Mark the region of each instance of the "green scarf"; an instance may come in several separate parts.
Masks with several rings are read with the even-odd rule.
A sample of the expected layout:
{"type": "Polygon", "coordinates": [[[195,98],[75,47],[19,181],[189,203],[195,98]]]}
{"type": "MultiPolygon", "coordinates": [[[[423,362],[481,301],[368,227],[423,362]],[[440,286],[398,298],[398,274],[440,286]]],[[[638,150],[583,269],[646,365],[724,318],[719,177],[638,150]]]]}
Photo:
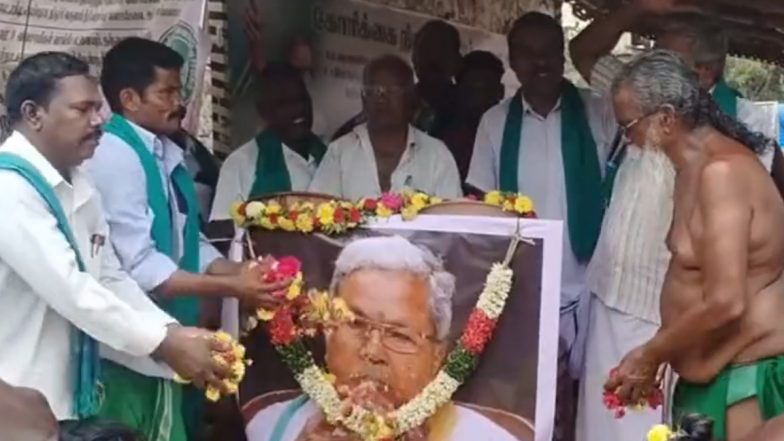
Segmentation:
{"type": "MultiPolygon", "coordinates": [[[[95,415],[100,407],[101,397],[99,379],[99,353],[96,341],[77,328],[73,326],[72,341],[73,354],[76,364],[76,377],[74,383],[73,408],[78,419],[88,418],[95,415]]],[[[26,179],[35,189],[48,206],[50,212],[55,218],[59,229],[65,237],[74,252],[79,272],[86,272],[86,268],[77,243],[69,224],[68,219],[53,189],[37,169],[31,163],[19,156],[11,153],[3,152],[0,156],[0,169],[14,171],[26,179]]]]}
{"type": "MultiPolygon", "coordinates": [[[[582,100],[576,87],[565,80],[561,101],[561,134],[562,153],[567,195],[567,223],[572,249],[579,261],[587,262],[593,253],[601,227],[604,207],[603,200],[603,185],[596,147],[588,122],[582,100]]],[[[518,170],[520,163],[521,135],[523,119],[522,91],[518,91],[511,102],[505,125],[500,156],[500,187],[502,191],[516,192],[520,191],[518,184],[518,170]]],[[[541,148],[541,146],[529,146],[529,148],[541,148]]]]}
{"type": "Polygon", "coordinates": [[[733,118],[737,118],[737,100],[741,95],[738,91],[732,88],[722,79],[720,79],[715,86],[712,94],[720,109],[733,118]]]}
{"type": "MultiPolygon", "coordinates": [[[[147,198],[149,207],[153,214],[153,222],[151,236],[158,251],[177,261],[174,251],[173,232],[173,217],[156,160],[136,131],[124,117],[114,114],[105,127],[105,131],[118,137],[131,147],[137,155],[145,173],[147,198]]],[[[199,223],[200,218],[198,201],[193,180],[183,165],[179,164],[173,171],[171,177],[174,188],[185,198],[187,213],[186,222],[183,233],[183,255],[179,261],[179,267],[187,272],[198,273],[200,268],[199,247],[200,238],[199,223]]],[[[158,300],[159,306],[185,326],[194,326],[198,323],[199,307],[198,299],[191,297],[182,297],[174,299],[158,300]]]]}
{"type": "MultiPolygon", "coordinates": [[[[285,160],[282,142],[279,137],[267,129],[256,137],[256,141],[258,152],[255,173],[255,179],[248,198],[256,197],[274,193],[291,191],[291,178],[285,160]]],[[[308,154],[319,164],[326,152],[327,148],[317,136],[311,135],[308,154]]]]}

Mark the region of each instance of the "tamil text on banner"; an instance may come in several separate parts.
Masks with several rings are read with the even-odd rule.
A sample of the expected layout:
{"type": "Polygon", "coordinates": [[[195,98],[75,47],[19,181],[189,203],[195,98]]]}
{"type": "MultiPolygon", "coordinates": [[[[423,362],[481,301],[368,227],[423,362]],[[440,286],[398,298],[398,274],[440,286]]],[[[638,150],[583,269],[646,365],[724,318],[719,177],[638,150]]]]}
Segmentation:
{"type": "MultiPolygon", "coordinates": [[[[254,136],[260,125],[255,111],[254,100],[258,73],[271,61],[288,61],[303,69],[314,103],[314,133],[325,139],[331,138],[338,128],[361,110],[360,89],[362,68],[373,58],[383,54],[395,54],[409,60],[416,32],[427,21],[433,17],[356,0],[236,0],[228,3],[229,27],[229,56],[232,98],[232,141],[234,146],[240,145],[254,136]]],[[[461,35],[463,52],[480,49],[496,53],[503,61],[508,57],[505,36],[462,25],[455,24],[461,35]]],[[[505,81],[509,89],[515,86],[514,75],[508,72],[505,81]]]]}
{"type": "Polygon", "coordinates": [[[136,36],[162,41],[179,52],[186,61],[182,72],[183,94],[188,106],[189,113],[186,125],[187,129],[195,129],[198,122],[198,114],[204,69],[210,48],[202,24],[204,20],[205,0],[3,0],[0,4],[0,141],[7,136],[9,128],[6,116],[4,90],[9,73],[24,57],[43,51],[63,51],[68,52],[88,62],[96,74],[100,71],[102,56],[114,44],[125,37],[136,36]]]}
{"type": "MultiPolygon", "coordinates": [[[[558,335],[558,309],[560,282],[561,224],[555,222],[479,217],[422,215],[410,223],[394,218],[340,237],[254,230],[252,234],[255,249],[278,257],[292,255],[302,261],[306,286],[324,289],[330,286],[336,258],[347,243],[368,236],[399,235],[443,258],[445,267],[457,280],[452,306],[453,316],[449,333],[452,344],[461,334],[480,293],[493,263],[503,261],[512,237],[518,232],[531,240],[518,246],[510,265],[515,274],[509,298],[492,339],[479,360],[478,368],[454,396],[459,418],[477,419],[489,433],[476,433],[457,422],[453,427],[463,427],[443,439],[450,441],[498,440],[543,441],[552,439],[555,408],[558,335]]],[[[239,395],[250,441],[268,441],[270,433],[284,416],[281,411],[300,395],[297,383],[261,328],[257,328],[244,338],[249,357],[255,362],[248,370],[239,395]]],[[[304,428],[295,419],[287,423],[282,441],[298,439],[304,428]]],[[[323,364],[324,347],[320,339],[314,339],[310,345],[319,364],[323,364]]]]}

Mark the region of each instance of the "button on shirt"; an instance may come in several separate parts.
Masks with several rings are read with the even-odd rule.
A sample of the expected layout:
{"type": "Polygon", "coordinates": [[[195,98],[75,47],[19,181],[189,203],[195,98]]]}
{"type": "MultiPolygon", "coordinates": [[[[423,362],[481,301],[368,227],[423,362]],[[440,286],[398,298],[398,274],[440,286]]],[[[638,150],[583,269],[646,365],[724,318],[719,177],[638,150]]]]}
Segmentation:
{"type": "Polygon", "coordinates": [[[88,272],[79,272],[74,253],[45,202],[25,178],[12,171],[0,170],[0,212],[5,214],[0,226],[0,309],[4,314],[0,327],[0,346],[6,354],[0,358],[0,378],[9,384],[36,389],[45,395],[57,419],[62,420],[75,418],[72,406],[74,369],[71,338],[74,326],[116,350],[139,356],[149,355],[165,338],[167,325],[176,322],[156,306],[122,269],[109,239],[100,247],[99,239],[109,236],[109,228],[103,217],[100,199],[83,171],[79,168],[72,170],[69,184],[22,134],[15,133],[0,147],[0,151],[17,154],[31,163],[54,189],[68,219],[88,272]]]}
{"type": "MultiPolygon", "coordinates": [[[[151,236],[153,214],[148,205],[145,173],[137,154],[133,149],[118,137],[109,133],[104,134],[93,158],[87,162],[86,166],[102,198],[105,214],[112,232],[111,239],[123,267],[146,293],[150,293],[167,280],[179,269],[177,264],[183,252],[182,235],[185,227],[186,211],[184,201],[173,188],[171,175],[175,167],[183,163],[183,150],[166,137],[159,137],[129,121],[131,125],[155,157],[174,220],[172,224],[172,237],[177,261],[157,250],[151,236]]],[[[102,355],[144,375],[171,378],[173,372],[149,359],[133,358],[107,350],[102,355]]],[[[221,255],[204,237],[200,236],[200,263],[202,272],[221,255]]]]}
{"type": "MultiPolygon", "coordinates": [[[[567,221],[567,208],[566,187],[561,144],[561,114],[560,103],[546,116],[538,115],[523,98],[523,119],[518,174],[518,191],[532,198],[537,215],[543,219],[567,221]]],[[[485,192],[498,189],[500,185],[500,156],[505,124],[512,97],[490,109],[483,117],[477,131],[473,155],[467,179],[469,184],[485,192]]],[[[598,166],[603,171],[608,149],[616,129],[609,104],[592,96],[589,91],[580,90],[580,94],[583,100],[588,120],[597,148],[598,166]]],[[[585,265],[579,262],[572,251],[568,229],[564,226],[562,282],[562,305],[566,305],[576,300],[583,289],[585,265]]]]}
{"type": "MultiPolygon", "coordinates": [[[[230,207],[235,201],[247,199],[256,178],[256,169],[258,154],[258,147],[255,139],[253,139],[230,154],[222,166],[211,213],[210,220],[220,220],[229,219],[230,207]]],[[[284,159],[288,170],[293,191],[307,191],[317,167],[314,158],[306,159],[283,143],[284,159]]]]}
{"type": "MultiPolygon", "coordinates": [[[[310,191],[329,194],[348,200],[356,200],[366,197],[378,197],[382,194],[374,152],[367,126],[363,123],[348,134],[332,143],[329,147],[310,185],[310,191]]],[[[446,199],[462,198],[462,189],[458,170],[454,159],[447,147],[440,141],[411,126],[408,133],[406,150],[391,177],[391,191],[400,191],[406,189],[413,189],[446,199]]]]}

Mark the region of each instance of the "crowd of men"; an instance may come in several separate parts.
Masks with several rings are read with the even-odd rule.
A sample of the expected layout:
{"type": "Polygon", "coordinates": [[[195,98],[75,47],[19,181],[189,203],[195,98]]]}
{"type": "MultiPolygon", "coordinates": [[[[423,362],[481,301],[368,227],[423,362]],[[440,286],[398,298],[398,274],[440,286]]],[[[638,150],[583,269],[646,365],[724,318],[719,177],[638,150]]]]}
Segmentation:
{"type": "MultiPolygon", "coordinates": [[[[13,312],[0,325],[0,341],[11,356],[0,357],[1,425],[12,441],[55,438],[60,420],[64,434],[112,431],[148,440],[196,441],[204,430],[201,391],[172,381],[176,373],[199,387],[220,382],[229,373],[210,356],[219,346],[199,324],[199,302],[231,297],[252,305],[273,306],[272,293],[286,285],[261,282],[268,260],[239,263],[224,259],[200,231],[204,220],[227,219],[232,202],[281,192],[308,191],[351,200],[411,188],[450,200],[498,189],[531,196],[539,218],[564,221],[560,335],[579,384],[576,436],[579,441],[637,440],[662,419],[661,410],[641,410],[618,420],[600,404],[606,389],[632,404],[649,395],[660,379],[660,366],[669,364],[680,377],[673,399],[677,415],[696,412],[713,419],[715,440],[762,440],[782,424],[762,424],[784,412],[780,375],[784,328],[781,323],[784,258],[784,177],[775,110],[743,98],[722,79],[729,44],[723,29],[685,14],[669,0],[636,0],[595,21],[568,44],[571,58],[591,89],[580,89],[564,78],[566,41],[560,24],[547,14],[527,13],[514,22],[508,34],[509,64],[522,86],[512,97],[503,99],[503,61],[485,51],[461,54],[459,32],[443,21],[428,22],[417,35],[412,64],[394,55],[381,55],[364,67],[361,110],[327,145],[313,130],[313,102],[301,70],[287,63],[268,63],[259,71],[257,109],[265,128],[225,159],[214,194],[205,205],[194,180],[193,149],[183,148],[180,70],[185,60],[163,44],[140,38],[126,38],[106,53],[99,80],[92,76],[86,63],[64,53],[41,53],[24,59],[9,76],[6,96],[13,133],[0,149],[0,209],[7,214],[0,224],[0,309],[13,312]],[[660,22],[655,48],[627,64],[610,54],[620,37],[644,20],[660,22]],[[113,114],[107,121],[101,117],[102,93],[113,114]],[[87,425],[89,421],[116,421],[124,425],[87,425]],[[617,366],[619,373],[608,382],[608,373],[617,366]]],[[[419,255],[423,262],[414,273],[426,278],[442,268],[419,255]]]]}

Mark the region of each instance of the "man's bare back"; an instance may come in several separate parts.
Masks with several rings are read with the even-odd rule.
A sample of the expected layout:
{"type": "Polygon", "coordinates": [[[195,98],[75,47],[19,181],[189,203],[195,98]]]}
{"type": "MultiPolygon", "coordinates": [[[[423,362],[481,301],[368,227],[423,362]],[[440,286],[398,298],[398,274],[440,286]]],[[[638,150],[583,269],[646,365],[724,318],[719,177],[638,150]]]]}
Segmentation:
{"type": "Polygon", "coordinates": [[[747,148],[711,129],[701,129],[694,132],[689,142],[702,144],[700,156],[689,160],[686,167],[678,170],[675,189],[673,221],[667,241],[672,257],[663,289],[661,304],[663,329],[674,321],[691,306],[711,296],[717,284],[735,278],[740,283],[737,298],[725,298],[729,314],[740,314],[692,350],[686,351],[670,363],[683,379],[697,383],[710,382],[726,365],[753,361],[784,353],[784,276],[784,202],[769,175],[757,158],[747,148]]]}

